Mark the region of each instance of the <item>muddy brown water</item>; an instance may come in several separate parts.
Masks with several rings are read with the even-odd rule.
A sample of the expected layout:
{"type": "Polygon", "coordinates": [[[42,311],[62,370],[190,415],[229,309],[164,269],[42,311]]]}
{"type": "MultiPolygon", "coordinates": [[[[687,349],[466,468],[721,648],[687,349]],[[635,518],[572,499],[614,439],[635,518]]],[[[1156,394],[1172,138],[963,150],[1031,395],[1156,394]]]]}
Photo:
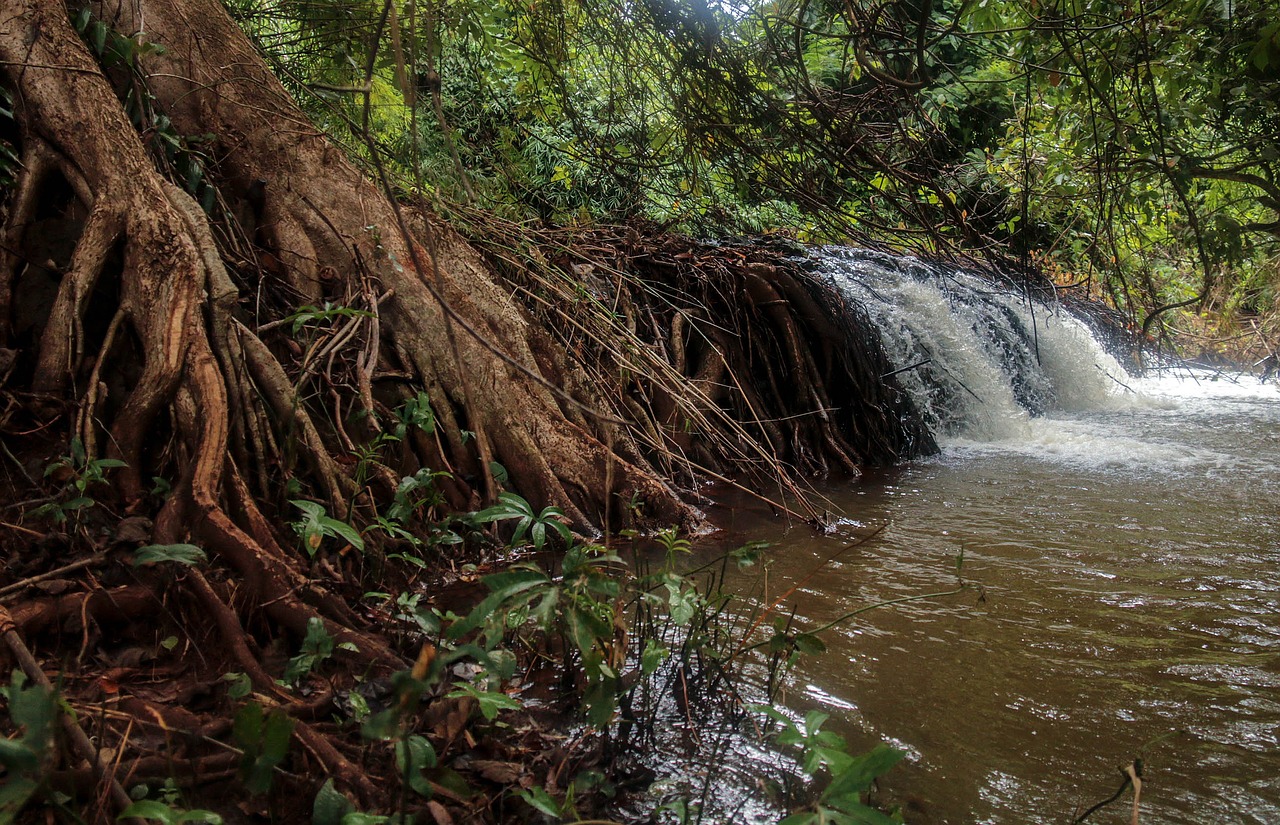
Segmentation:
{"type": "MultiPolygon", "coordinates": [[[[844,517],[833,534],[824,536],[758,517],[740,516],[730,533],[772,542],[768,567],[770,598],[809,576],[793,598],[799,627],[814,627],[862,605],[951,588],[956,581],[955,559],[963,549],[964,593],[867,612],[825,634],[827,654],[803,659],[789,680],[785,703],[798,711],[819,707],[859,746],[885,740],[908,754],[883,785],[887,798],[906,805],[908,823],[1066,823],[1118,788],[1122,766],[1141,756],[1145,771],[1139,811],[1145,823],[1280,823],[1280,390],[1248,377],[1235,381],[1185,373],[1132,381],[1131,391],[1093,408],[1022,420],[1014,432],[948,438],[942,454],[823,491],[844,517]],[[824,565],[841,546],[882,526],[884,531],[824,565]]],[[[1132,796],[1128,795],[1087,821],[1128,823],[1132,796]]]]}

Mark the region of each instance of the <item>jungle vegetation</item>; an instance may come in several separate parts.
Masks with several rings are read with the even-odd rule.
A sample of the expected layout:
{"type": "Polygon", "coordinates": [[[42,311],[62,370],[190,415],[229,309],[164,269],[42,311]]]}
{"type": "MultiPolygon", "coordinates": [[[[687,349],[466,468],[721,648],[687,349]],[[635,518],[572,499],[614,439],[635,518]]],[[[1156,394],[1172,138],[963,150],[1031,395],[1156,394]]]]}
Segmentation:
{"type": "Polygon", "coordinates": [[[880,243],[932,253],[961,252],[1053,271],[1062,283],[1086,282],[1155,336],[1169,307],[1205,310],[1229,327],[1238,312],[1266,314],[1276,299],[1280,29],[1264,2],[873,2],[587,2],[409,4],[388,22],[372,3],[238,3],[232,7],[299,100],[334,134],[362,118],[360,97],[336,90],[359,85],[373,29],[383,31],[373,77],[371,123],[400,172],[446,211],[467,204],[521,221],[534,217],[557,224],[646,219],[664,227],[708,237],[780,231],[811,241],[880,243]]]}
{"type": "MultiPolygon", "coordinates": [[[[821,646],[761,617],[736,641],[715,630],[722,603],[677,570],[689,530],[705,524],[704,482],[739,485],[797,520],[824,521],[803,478],[898,460],[933,448],[856,314],[796,264],[794,241],[858,243],[975,259],[1105,295],[1153,343],[1195,348],[1210,332],[1265,351],[1275,331],[1280,192],[1280,25],[1265,2],[802,2],[294,0],[7,0],[0,8],[0,415],[4,565],[0,610],[6,672],[1,814],[76,819],[80,811],[175,822],[230,782],[247,794],[236,816],[283,817],[303,804],[315,823],[575,816],[573,771],[609,763],[617,716],[655,674],[725,696],[725,663],[764,644],[778,663],[821,646]],[[522,745],[496,735],[519,672],[550,672],[601,735],[590,754],[557,752],[552,730],[524,717],[522,745]],[[646,535],[665,563],[650,573],[623,563],[617,549],[646,535]],[[656,611],[692,633],[628,635],[628,626],[657,626],[656,611]]],[[[883,749],[854,758],[814,722],[785,732],[810,767],[836,777],[794,821],[877,821],[863,794],[896,757],[883,749]]]]}

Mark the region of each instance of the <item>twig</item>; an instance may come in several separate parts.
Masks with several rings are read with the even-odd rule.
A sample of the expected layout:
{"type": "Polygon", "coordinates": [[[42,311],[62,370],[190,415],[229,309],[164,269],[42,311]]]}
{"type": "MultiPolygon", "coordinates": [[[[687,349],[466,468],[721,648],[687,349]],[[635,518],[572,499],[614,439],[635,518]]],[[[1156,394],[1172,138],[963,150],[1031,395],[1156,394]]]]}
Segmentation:
{"type": "MultiPolygon", "coordinates": [[[[86,760],[92,766],[100,781],[107,785],[107,789],[116,807],[121,811],[132,805],[132,800],[114,775],[100,750],[96,748],[74,719],[69,714],[59,714],[61,722],[78,756],[86,760]]],[[[16,625],[6,608],[0,604],[0,634],[16,658],[27,677],[47,691],[54,692],[53,686],[32,654],[17,632],[16,625]]],[[[136,825],[142,825],[142,821],[137,819],[125,820],[136,825]]]]}
{"type": "Polygon", "coordinates": [[[0,599],[23,590],[27,587],[42,581],[49,579],[87,567],[94,566],[106,560],[106,553],[100,553],[43,573],[29,577],[9,585],[0,588],[0,599]]]}
{"type": "Polygon", "coordinates": [[[1138,795],[1140,791],[1140,780],[1142,769],[1142,759],[1136,759],[1123,769],[1124,777],[1118,789],[1108,798],[1095,804],[1078,817],[1072,821],[1072,825],[1078,825],[1094,813],[1102,808],[1115,802],[1132,783],[1135,788],[1135,796],[1132,822],[1137,823],[1138,807],[1138,795]]]}
{"type": "Polygon", "coordinates": [[[8,528],[38,538],[43,538],[44,534],[23,526],[6,522],[0,521],[0,527],[8,528]]]}
{"type": "Polygon", "coordinates": [[[885,373],[880,376],[881,380],[889,378],[908,371],[913,370],[930,363],[934,359],[930,358],[926,358],[913,364],[885,373]]]}

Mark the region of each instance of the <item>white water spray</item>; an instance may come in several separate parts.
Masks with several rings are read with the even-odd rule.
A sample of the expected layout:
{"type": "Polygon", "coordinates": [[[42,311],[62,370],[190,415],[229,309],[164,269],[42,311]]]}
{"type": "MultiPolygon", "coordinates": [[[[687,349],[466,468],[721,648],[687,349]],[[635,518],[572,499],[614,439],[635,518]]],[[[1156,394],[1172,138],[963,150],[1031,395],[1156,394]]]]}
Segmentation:
{"type": "Polygon", "coordinates": [[[881,333],[882,342],[902,388],[910,394],[938,438],[985,442],[1021,441],[1033,437],[1033,418],[1047,413],[1092,410],[1109,406],[1124,394],[1131,379],[1119,363],[1102,348],[1085,325],[1060,308],[1034,302],[961,270],[927,264],[917,259],[864,250],[829,248],[821,256],[822,268],[835,285],[864,308],[881,333]]]}

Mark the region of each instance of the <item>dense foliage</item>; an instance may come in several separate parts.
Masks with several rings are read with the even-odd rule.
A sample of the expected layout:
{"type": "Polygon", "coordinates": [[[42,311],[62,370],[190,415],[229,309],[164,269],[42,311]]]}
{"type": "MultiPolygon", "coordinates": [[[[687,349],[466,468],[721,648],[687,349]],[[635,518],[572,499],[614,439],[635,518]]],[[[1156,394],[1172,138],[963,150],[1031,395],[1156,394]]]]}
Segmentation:
{"type": "Polygon", "coordinates": [[[1280,197],[1280,25],[1263,0],[1057,0],[1045,4],[991,0],[828,3],[791,0],[712,5],[700,0],[403,3],[237,0],[240,17],[325,123],[371,123],[407,178],[452,203],[473,203],[514,217],[563,222],[640,218],[704,234],[785,230],[816,240],[868,239],[930,250],[963,249],[1022,260],[1101,287],[1137,321],[1158,319],[1165,308],[1188,306],[1264,312],[1274,305],[1280,197]],[[367,103],[358,91],[368,65],[377,67],[367,103]]]}

